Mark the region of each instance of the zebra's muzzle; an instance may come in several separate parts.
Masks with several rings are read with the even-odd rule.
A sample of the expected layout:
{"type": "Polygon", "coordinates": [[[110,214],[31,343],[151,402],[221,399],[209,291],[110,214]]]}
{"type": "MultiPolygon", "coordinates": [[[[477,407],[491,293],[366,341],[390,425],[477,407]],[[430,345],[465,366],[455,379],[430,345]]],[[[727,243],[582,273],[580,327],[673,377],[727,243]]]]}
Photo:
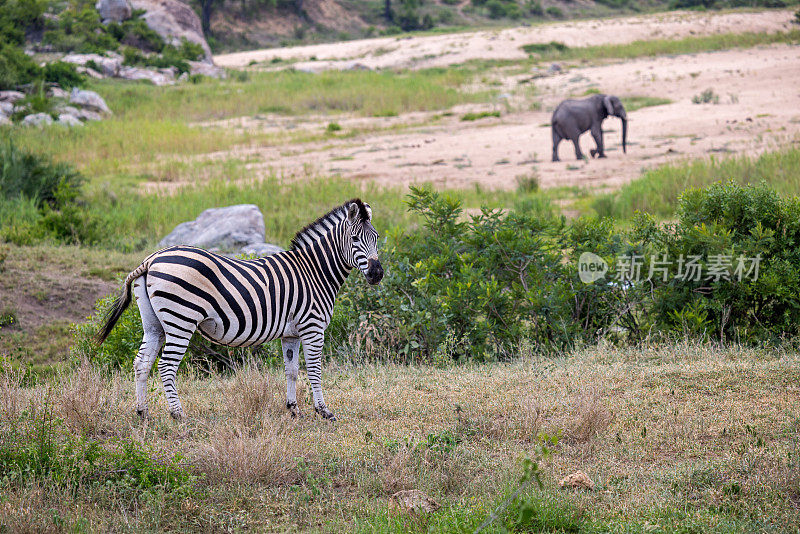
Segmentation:
{"type": "Polygon", "coordinates": [[[380,263],[377,259],[368,259],[368,268],[365,277],[368,283],[372,285],[376,285],[383,279],[384,271],[380,263]]]}

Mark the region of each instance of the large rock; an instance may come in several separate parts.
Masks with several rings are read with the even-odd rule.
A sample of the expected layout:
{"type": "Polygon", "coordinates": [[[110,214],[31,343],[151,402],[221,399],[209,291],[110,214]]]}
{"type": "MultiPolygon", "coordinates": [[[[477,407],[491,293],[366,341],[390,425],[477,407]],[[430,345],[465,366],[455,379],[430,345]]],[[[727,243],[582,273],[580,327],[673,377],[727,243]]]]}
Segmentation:
{"type": "Polygon", "coordinates": [[[205,53],[205,62],[213,63],[210,48],[204,37],[201,22],[198,16],[190,6],[178,0],[131,0],[131,5],[133,9],[146,11],[142,18],[150,28],[161,36],[167,43],[179,46],[182,38],[201,45],[205,53]]]}
{"type": "Polygon", "coordinates": [[[132,11],[131,7],[127,0],[98,0],[95,6],[100,15],[100,16],[104,23],[113,22],[120,22],[126,20],[131,17],[132,11]]]}
{"type": "Polygon", "coordinates": [[[63,57],[62,61],[84,67],[91,61],[99,70],[100,74],[109,77],[116,77],[122,65],[123,59],[119,54],[110,52],[108,57],[97,54],[69,54],[63,57]]]}
{"type": "Polygon", "coordinates": [[[254,243],[241,248],[240,252],[243,254],[254,255],[260,257],[268,256],[274,254],[285,251],[281,246],[268,243],[254,243]]]}
{"type": "Polygon", "coordinates": [[[0,114],[0,127],[5,126],[9,126],[13,124],[9,117],[1,113],[0,114]]]}
{"type": "Polygon", "coordinates": [[[174,73],[166,69],[162,69],[158,71],[136,67],[122,67],[118,73],[118,77],[129,80],[147,80],[157,86],[171,85],[175,83],[175,78],[174,73]]]}
{"type": "Polygon", "coordinates": [[[159,246],[166,246],[183,244],[196,246],[204,248],[216,248],[222,251],[237,251],[248,245],[265,243],[265,228],[262,214],[257,206],[249,204],[204,210],[196,220],[180,224],[160,242],[159,246]]]}
{"type": "Polygon", "coordinates": [[[83,123],[74,115],[66,113],[60,114],[56,123],[57,124],[67,127],[82,127],[83,123]]]}
{"type": "Polygon", "coordinates": [[[95,91],[83,90],[77,88],[73,88],[70,97],[70,103],[95,112],[111,114],[111,112],[106,103],[95,91]]]}
{"type": "Polygon", "coordinates": [[[46,113],[38,113],[34,114],[28,115],[22,120],[21,124],[25,126],[44,126],[51,125],[53,121],[52,117],[46,113]]]}
{"type": "Polygon", "coordinates": [[[209,63],[204,62],[188,61],[190,68],[190,74],[195,75],[200,75],[220,79],[226,79],[226,73],[224,69],[209,63]]]}
{"type": "Polygon", "coordinates": [[[0,102],[8,102],[13,104],[19,100],[23,99],[26,95],[24,93],[17,91],[10,90],[6,91],[0,91],[0,102]]]}
{"type": "Polygon", "coordinates": [[[4,115],[9,116],[14,112],[14,104],[9,102],[4,102],[0,101],[0,114],[4,115]]]}

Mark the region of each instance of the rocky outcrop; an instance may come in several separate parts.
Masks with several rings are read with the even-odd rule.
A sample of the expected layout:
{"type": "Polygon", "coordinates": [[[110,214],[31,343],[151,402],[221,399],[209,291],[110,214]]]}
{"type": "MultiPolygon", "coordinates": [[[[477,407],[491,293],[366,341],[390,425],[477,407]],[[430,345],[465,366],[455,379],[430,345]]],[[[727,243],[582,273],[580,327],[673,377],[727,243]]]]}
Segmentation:
{"type": "Polygon", "coordinates": [[[226,79],[226,73],[224,69],[209,63],[204,62],[188,61],[191,75],[200,75],[220,79],[226,79]]]}
{"type": "Polygon", "coordinates": [[[135,67],[121,67],[117,77],[129,80],[147,80],[157,86],[171,85],[175,83],[175,76],[174,71],[167,69],[152,70],[135,67]]]}
{"type": "Polygon", "coordinates": [[[8,126],[12,124],[12,121],[5,115],[1,113],[0,114],[0,126],[8,126]]]}
{"type": "Polygon", "coordinates": [[[131,17],[132,13],[131,7],[127,0],[98,0],[95,6],[103,22],[103,23],[114,22],[120,22],[126,20],[131,17]]]}
{"type": "Polygon", "coordinates": [[[96,92],[87,90],[82,90],[74,87],[70,95],[70,103],[95,112],[105,114],[111,114],[111,111],[104,100],[96,92]]]}
{"type": "Polygon", "coordinates": [[[45,113],[38,113],[34,114],[28,115],[20,122],[24,126],[45,126],[49,125],[53,123],[53,119],[49,114],[45,113]]]}
{"type": "Polygon", "coordinates": [[[72,114],[67,113],[63,113],[59,115],[56,124],[67,127],[82,127],[83,125],[80,119],[76,116],[72,114]]]}
{"type": "Polygon", "coordinates": [[[205,62],[213,63],[210,48],[204,37],[200,20],[196,13],[186,4],[178,0],[131,0],[131,8],[138,10],[144,10],[145,14],[141,17],[151,29],[157,33],[168,43],[179,46],[182,38],[202,46],[205,53],[205,62]]]}
{"type": "Polygon", "coordinates": [[[0,102],[7,102],[12,104],[24,98],[25,94],[19,91],[8,90],[6,91],[0,91],[0,102]]]}
{"type": "Polygon", "coordinates": [[[250,204],[245,204],[219,208],[207,209],[198,216],[196,220],[180,224],[158,244],[162,246],[166,246],[182,244],[191,245],[209,249],[217,249],[223,252],[234,252],[250,245],[265,244],[265,228],[262,214],[257,206],[250,204]]]}
{"type": "Polygon", "coordinates": [[[61,61],[77,65],[83,67],[90,68],[106,77],[113,77],[117,76],[122,66],[123,57],[118,54],[113,52],[107,52],[105,57],[98,54],[69,54],[63,57],[61,61]]]}

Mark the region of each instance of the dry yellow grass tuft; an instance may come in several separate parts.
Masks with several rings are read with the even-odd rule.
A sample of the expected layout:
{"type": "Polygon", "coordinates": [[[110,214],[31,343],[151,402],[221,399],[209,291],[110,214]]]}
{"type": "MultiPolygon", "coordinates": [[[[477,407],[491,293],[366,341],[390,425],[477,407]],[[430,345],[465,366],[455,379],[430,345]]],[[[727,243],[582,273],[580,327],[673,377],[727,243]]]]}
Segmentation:
{"type": "Polygon", "coordinates": [[[60,376],[61,387],[57,390],[58,395],[54,402],[67,426],[73,431],[79,434],[86,434],[95,433],[100,430],[110,406],[110,393],[107,382],[96,369],[85,358],[76,369],[60,376]]]}
{"type": "Polygon", "coordinates": [[[247,426],[236,424],[234,425],[220,425],[211,432],[205,443],[201,443],[192,455],[197,466],[214,481],[235,480],[248,483],[258,483],[270,486],[284,485],[295,480],[297,476],[296,457],[302,456],[301,445],[292,436],[291,428],[287,429],[278,424],[262,426],[258,431],[247,426]]]}

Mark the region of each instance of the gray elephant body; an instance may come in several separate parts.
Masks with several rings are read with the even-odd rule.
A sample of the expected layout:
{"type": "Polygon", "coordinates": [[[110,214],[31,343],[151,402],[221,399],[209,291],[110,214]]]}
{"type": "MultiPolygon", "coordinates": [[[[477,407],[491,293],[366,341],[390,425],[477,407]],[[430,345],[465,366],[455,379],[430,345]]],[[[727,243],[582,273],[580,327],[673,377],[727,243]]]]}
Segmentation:
{"type": "Polygon", "coordinates": [[[579,138],[581,134],[590,130],[598,148],[590,150],[592,157],[605,158],[602,130],[602,123],[605,118],[612,115],[621,118],[623,127],[622,132],[622,139],[623,151],[626,152],[627,125],[627,118],[625,110],[619,98],[615,96],[600,94],[595,94],[587,98],[578,100],[571,99],[561,102],[553,113],[551,123],[553,142],[553,148],[552,161],[559,161],[557,149],[561,139],[569,139],[573,142],[577,160],[584,159],[579,144],[579,138]]]}

